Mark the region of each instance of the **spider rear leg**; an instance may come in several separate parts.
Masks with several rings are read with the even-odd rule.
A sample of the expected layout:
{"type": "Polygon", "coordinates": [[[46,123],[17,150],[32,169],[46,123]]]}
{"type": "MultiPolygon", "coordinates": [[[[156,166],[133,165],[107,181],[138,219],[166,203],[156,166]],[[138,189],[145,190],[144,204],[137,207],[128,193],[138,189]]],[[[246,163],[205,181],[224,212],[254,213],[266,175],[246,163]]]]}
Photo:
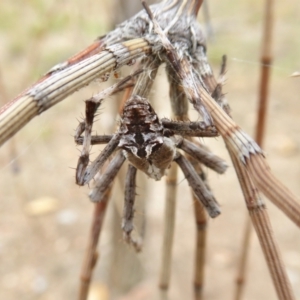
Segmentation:
{"type": "Polygon", "coordinates": [[[205,122],[199,121],[201,122],[180,121],[172,121],[166,118],[162,118],[161,121],[164,127],[170,130],[175,134],[181,135],[183,136],[204,137],[215,137],[219,135],[217,129],[212,125],[206,126],[205,122]]]}
{"type": "Polygon", "coordinates": [[[214,218],[218,216],[221,212],[219,206],[212,193],[208,190],[203,182],[200,178],[190,162],[183,156],[178,152],[177,153],[175,160],[174,158],[175,161],[179,166],[183,172],[193,191],[196,195],[197,197],[202,203],[206,209],[210,217],[214,218]]]}
{"type": "Polygon", "coordinates": [[[134,229],[133,223],[134,213],[134,205],[136,193],[136,177],[137,169],[133,165],[129,164],[125,180],[125,194],[123,211],[122,226],[123,233],[123,237],[126,242],[134,247],[137,252],[141,251],[142,245],[141,237],[133,238],[131,235],[134,229]]]}
{"type": "Polygon", "coordinates": [[[226,162],[222,159],[214,154],[210,151],[203,145],[199,143],[196,144],[187,140],[182,138],[177,142],[176,146],[181,149],[194,158],[199,162],[200,162],[209,168],[220,174],[223,174],[226,170],[228,166],[226,162]]]}

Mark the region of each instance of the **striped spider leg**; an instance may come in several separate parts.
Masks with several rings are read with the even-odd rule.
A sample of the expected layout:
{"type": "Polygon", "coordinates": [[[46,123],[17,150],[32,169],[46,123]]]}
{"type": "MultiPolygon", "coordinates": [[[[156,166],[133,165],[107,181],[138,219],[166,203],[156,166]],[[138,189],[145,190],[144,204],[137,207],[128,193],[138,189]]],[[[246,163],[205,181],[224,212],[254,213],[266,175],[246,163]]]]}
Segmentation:
{"type": "Polygon", "coordinates": [[[119,128],[114,135],[91,136],[91,129],[93,118],[99,104],[90,100],[86,102],[86,121],[85,136],[81,138],[82,124],[75,139],[77,143],[86,145],[93,144],[108,143],[104,149],[93,162],[87,165],[88,158],[85,151],[79,159],[76,174],[77,184],[82,185],[89,183],[113,153],[117,152],[96,183],[90,194],[90,199],[95,202],[101,201],[106,190],[117,174],[125,160],[129,160],[129,166],[125,182],[125,200],[122,227],[126,241],[136,244],[130,237],[133,226],[133,210],[135,194],[135,181],[136,171],[139,170],[155,180],[160,180],[165,174],[171,163],[175,161],[181,169],[196,196],[204,206],[210,216],[214,218],[220,214],[220,209],[213,195],[206,187],[189,161],[180,153],[179,149],[184,151],[205,165],[220,173],[224,173],[227,167],[224,161],[206,150],[185,139],[184,136],[213,137],[219,134],[213,126],[207,126],[202,122],[175,122],[164,118],[160,120],[147,99],[134,94],[127,101],[122,112],[119,128]]]}

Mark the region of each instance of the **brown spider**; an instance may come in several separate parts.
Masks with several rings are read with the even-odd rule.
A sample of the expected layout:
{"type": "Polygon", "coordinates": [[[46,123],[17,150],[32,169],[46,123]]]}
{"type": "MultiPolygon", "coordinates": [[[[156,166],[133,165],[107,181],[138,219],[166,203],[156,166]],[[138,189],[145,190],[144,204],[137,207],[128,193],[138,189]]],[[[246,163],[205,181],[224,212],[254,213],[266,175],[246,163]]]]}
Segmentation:
{"type": "Polygon", "coordinates": [[[209,215],[213,218],[220,214],[220,209],[212,193],[208,189],[191,164],[177,149],[181,149],[200,162],[221,174],[225,172],[227,165],[223,160],[209,152],[204,147],[200,147],[184,138],[185,136],[206,137],[213,137],[219,134],[214,126],[207,126],[202,122],[177,122],[166,119],[159,119],[157,115],[147,99],[133,94],[125,104],[122,113],[119,127],[114,135],[91,136],[91,132],[94,116],[102,101],[95,96],[86,102],[86,117],[84,122],[80,123],[75,136],[76,143],[84,145],[76,170],[76,184],[83,185],[89,183],[94,177],[113,153],[117,152],[104,171],[96,181],[95,185],[90,194],[90,199],[96,203],[102,200],[108,188],[126,159],[130,162],[125,181],[125,200],[122,227],[127,241],[130,241],[130,234],[133,228],[132,222],[135,193],[135,178],[137,169],[142,171],[150,177],[156,180],[160,180],[173,161],[179,165],[194,193],[208,211],[209,215]],[[107,143],[104,149],[89,166],[89,145],[107,143]],[[85,130],[85,137],[80,136],[85,130]]]}

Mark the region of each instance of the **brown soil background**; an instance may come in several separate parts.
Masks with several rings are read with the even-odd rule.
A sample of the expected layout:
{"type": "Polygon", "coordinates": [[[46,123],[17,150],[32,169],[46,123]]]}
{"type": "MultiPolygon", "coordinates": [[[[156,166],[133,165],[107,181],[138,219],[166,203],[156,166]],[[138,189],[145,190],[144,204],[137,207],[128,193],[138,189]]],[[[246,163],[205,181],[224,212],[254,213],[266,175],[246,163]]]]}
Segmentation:
{"type": "MultiPolygon", "coordinates": [[[[73,141],[72,135],[84,110],[84,100],[107,84],[93,85],[75,94],[34,120],[18,133],[12,141],[5,144],[0,152],[0,298],[8,300],[19,299],[76,299],[80,269],[83,258],[93,207],[87,198],[88,187],[80,188],[74,184],[74,171],[79,153],[73,141]],[[30,203],[37,199],[43,199],[45,212],[32,217],[29,212],[30,203]],[[16,166],[20,169],[16,175],[12,170],[16,166]]],[[[114,2],[104,1],[41,1],[0,0],[0,73],[2,81],[0,100],[4,103],[29,85],[51,67],[91,43],[94,38],[107,32],[115,14],[114,2]]],[[[290,78],[291,73],[300,70],[300,1],[289,0],[276,4],[274,36],[274,65],[271,84],[268,124],[264,149],[272,170],[296,195],[300,195],[300,97],[300,77],[290,78]]],[[[228,69],[225,89],[236,121],[250,136],[254,134],[259,77],[259,62],[263,6],[261,1],[214,0],[209,2],[209,6],[214,34],[208,43],[208,54],[211,63],[217,73],[222,53],[228,55],[228,69]]],[[[222,207],[222,215],[209,223],[206,277],[204,299],[232,299],[236,269],[246,211],[236,177],[222,141],[219,137],[205,142],[213,151],[227,160],[230,166],[228,172],[222,176],[208,172],[209,183],[222,207]]],[[[139,198],[147,199],[145,211],[136,211],[146,217],[144,251],[137,256],[143,272],[140,284],[127,299],[158,299],[156,291],[159,270],[164,208],[164,180],[158,183],[148,180],[150,188],[138,190],[139,198]]],[[[169,299],[192,299],[192,285],[195,232],[192,203],[189,197],[190,193],[182,175],[179,175],[176,231],[174,243],[173,266],[169,299]]],[[[267,202],[272,224],[297,299],[300,299],[300,230],[271,204],[267,202]]],[[[257,238],[253,235],[247,276],[248,280],[244,299],[277,299],[257,238]]],[[[108,285],[111,272],[109,268],[112,250],[112,205],[111,201],[101,238],[100,246],[101,256],[95,272],[90,299],[108,299],[108,285]]],[[[160,80],[153,95],[154,106],[161,117],[169,115],[168,92],[165,79],[160,80]]],[[[97,132],[109,132],[105,125],[112,126],[117,119],[109,113],[111,101],[107,101],[101,111],[100,120],[97,124],[97,132]]],[[[134,269],[129,267],[127,275],[123,270],[119,280],[132,276],[134,269]]],[[[125,0],[136,5],[140,6],[138,1],[125,0]]],[[[98,153],[98,148],[94,147],[93,152],[98,153]]],[[[120,248],[124,243],[119,239],[120,248]]],[[[200,12],[199,20],[204,19],[200,12]]]]}

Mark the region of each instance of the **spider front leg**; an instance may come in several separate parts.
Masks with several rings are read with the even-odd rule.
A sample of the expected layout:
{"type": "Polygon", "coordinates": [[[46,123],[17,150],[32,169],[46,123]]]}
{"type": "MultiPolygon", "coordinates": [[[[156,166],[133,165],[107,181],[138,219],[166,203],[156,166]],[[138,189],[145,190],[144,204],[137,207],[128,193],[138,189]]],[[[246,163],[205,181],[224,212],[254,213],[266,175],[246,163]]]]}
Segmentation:
{"type": "Polygon", "coordinates": [[[76,133],[74,139],[77,144],[82,144],[83,146],[80,157],[79,157],[76,170],[76,183],[79,185],[83,185],[90,181],[96,173],[99,168],[103,165],[105,161],[113,152],[115,150],[118,143],[118,137],[110,135],[98,136],[91,136],[92,128],[95,115],[103,100],[108,97],[134,85],[134,78],[142,73],[144,69],[139,69],[132,74],[124,78],[115,84],[95,95],[93,97],[86,101],[85,118],[84,122],[81,122],[76,130],[76,133]],[[90,167],[88,167],[90,146],[94,144],[102,144],[104,143],[108,143],[103,152],[98,157],[90,167]],[[80,136],[84,133],[84,137],[80,136]]]}
{"type": "Polygon", "coordinates": [[[86,100],[85,118],[84,122],[81,122],[78,127],[74,138],[76,143],[84,131],[83,145],[80,157],[79,157],[76,170],[76,183],[80,185],[83,185],[83,176],[89,163],[89,154],[91,142],[91,133],[95,114],[100,104],[96,103],[92,101],[88,100],[87,102],[86,100]]]}
{"type": "Polygon", "coordinates": [[[114,157],[105,170],[100,176],[100,177],[96,182],[94,187],[90,193],[89,196],[90,200],[94,202],[100,202],[104,196],[106,191],[109,186],[114,180],[121,167],[126,159],[122,152],[123,151],[119,151],[114,157]]]}

